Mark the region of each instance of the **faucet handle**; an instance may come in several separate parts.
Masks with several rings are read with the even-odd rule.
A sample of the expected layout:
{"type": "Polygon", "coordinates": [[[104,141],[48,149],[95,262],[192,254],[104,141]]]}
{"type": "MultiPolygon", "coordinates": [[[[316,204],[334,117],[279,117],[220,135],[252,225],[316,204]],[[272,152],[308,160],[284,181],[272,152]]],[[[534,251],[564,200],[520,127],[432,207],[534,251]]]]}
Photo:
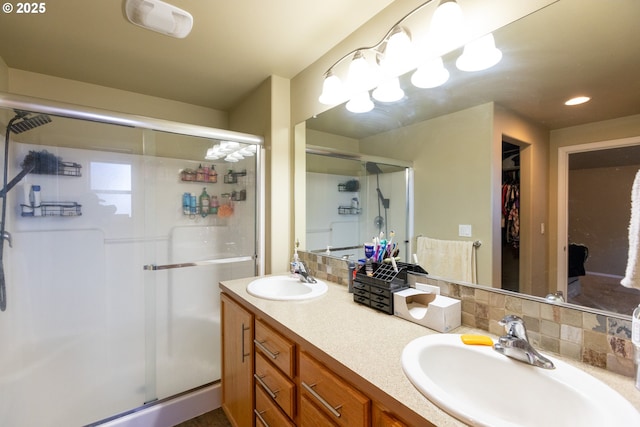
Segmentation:
{"type": "Polygon", "coordinates": [[[523,319],[518,316],[514,315],[507,315],[498,323],[506,328],[505,329],[508,336],[521,339],[528,341],[528,338],[525,325],[523,319]]]}

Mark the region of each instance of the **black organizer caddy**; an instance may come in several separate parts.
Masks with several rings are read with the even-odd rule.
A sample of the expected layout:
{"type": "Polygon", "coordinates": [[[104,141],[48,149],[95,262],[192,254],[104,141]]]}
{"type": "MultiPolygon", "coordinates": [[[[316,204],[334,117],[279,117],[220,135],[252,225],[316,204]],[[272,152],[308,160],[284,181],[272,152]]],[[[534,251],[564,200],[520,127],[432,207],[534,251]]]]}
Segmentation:
{"type": "Polygon", "coordinates": [[[364,265],[360,267],[356,274],[353,286],[354,301],[358,303],[389,314],[393,314],[393,293],[409,287],[408,278],[408,273],[428,274],[420,265],[398,262],[396,263],[398,271],[396,272],[392,264],[382,263],[373,263],[373,276],[368,276],[364,265]]]}

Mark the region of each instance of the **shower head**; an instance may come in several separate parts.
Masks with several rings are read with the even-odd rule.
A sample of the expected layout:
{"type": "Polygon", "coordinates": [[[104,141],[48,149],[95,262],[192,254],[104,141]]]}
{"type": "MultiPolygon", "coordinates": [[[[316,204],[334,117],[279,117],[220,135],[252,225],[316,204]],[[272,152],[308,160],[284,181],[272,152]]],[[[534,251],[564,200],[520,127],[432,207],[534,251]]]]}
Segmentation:
{"type": "Polygon", "coordinates": [[[11,124],[10,129],[13,133],[18,134],[35,128],[51,122],[50,116],[43,114],[34,115],[29,117],[30,113],[22,111],[17,111],[17,119],[11,124]]]}
{"type": "Polygon", "coordinates": [[[365,167],[366,165],[366,170],[371,174],[378,174],[383,173],[377,163],[371,162],[366,162],[365,167]]]}

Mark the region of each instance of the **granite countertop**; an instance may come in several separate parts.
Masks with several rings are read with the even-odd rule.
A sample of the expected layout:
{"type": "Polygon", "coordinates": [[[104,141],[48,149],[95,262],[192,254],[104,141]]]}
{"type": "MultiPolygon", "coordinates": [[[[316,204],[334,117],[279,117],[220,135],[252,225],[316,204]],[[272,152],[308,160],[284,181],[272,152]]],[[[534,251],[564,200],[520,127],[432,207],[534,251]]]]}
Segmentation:
{"type": "MultiPolygon", "coordinates": [[[[413,339],[438,332],[392,315],[385,314],[353,302],[353,296],[345,286],[327,282],[328,290],[326,294],[310,300],[296,301],[275,301],[258,298],[247,293],[246,288],[254,277],[220,282],[221,289],[236,298],[243,300],[260,312],[276,321],[367,381],[432,423],[444,427],[465,425],[434,405],[413,386],[404,374],[400,363],[402,350],[413,339]]],[[[579,368],[604,382],[624,396],[640,411],[640,392],[635,387],[632,379],[552,354],[555,358],[579,368]]],[[[491,335],[485,331],[462,326],[450,332],[459,334],[468,333],[491,335]]],[[[456,369],[452,365],[445,369],[456,369]]]]}

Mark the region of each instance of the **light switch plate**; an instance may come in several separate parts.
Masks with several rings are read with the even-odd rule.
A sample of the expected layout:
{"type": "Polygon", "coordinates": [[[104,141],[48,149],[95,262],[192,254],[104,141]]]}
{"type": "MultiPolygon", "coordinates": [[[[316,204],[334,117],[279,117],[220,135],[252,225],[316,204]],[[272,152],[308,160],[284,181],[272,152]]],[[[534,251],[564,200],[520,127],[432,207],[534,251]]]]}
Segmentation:
{"type": "Polygon", "coordinates": [[[470,225],[463,224],[459,224],[459,236],[462,237],[472,237],[472,226],[470,225]]]}

